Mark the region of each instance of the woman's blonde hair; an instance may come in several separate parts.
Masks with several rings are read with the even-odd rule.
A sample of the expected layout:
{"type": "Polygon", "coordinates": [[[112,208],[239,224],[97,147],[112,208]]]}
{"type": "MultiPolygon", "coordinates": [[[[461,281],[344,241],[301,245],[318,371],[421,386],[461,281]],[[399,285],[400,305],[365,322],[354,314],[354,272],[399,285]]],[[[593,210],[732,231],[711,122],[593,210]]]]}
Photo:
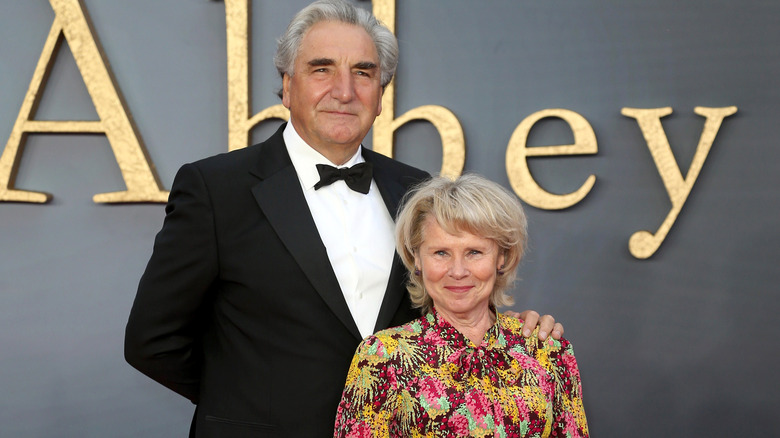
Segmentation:
{"type": "Polygon", "coordinates": [[[494,241],[505,258],[503,267],[497,276],[495,285],[490,297],[490,304],[495,307],[513,304],[513,298],[506,292],[516,278],[516,269],[523,255],[527,239],[527,221],[522,207],[516,196],[498,184],[476,174],[465,174],[454,180],[439,176],[425,181],[415,187],[405,196],[396,221],[396,249],[409,273],[408,289],[414,306],[429,312],[433,305],[431,297],[425,290],[421,276],[416,274],[415,257],[424,240],[423,230],[426,219],[433,217],[445,232],[452,234],[464,231],[494,241]]]}

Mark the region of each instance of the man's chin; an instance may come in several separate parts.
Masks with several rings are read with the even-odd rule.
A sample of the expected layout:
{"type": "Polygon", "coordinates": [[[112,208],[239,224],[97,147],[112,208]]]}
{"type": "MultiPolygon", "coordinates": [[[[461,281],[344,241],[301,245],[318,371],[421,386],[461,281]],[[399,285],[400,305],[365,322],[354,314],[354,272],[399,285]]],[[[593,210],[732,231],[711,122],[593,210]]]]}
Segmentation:
{"type": "Polygon", "coordinates": [[[362,131],[355,127],[349,127],[344,126],[340,127],[335,127],[327,131],[327,135],[323,136],[331,143],[347,146],[352,145],[356,146],[360,144],[367,133],[362,131]]]}

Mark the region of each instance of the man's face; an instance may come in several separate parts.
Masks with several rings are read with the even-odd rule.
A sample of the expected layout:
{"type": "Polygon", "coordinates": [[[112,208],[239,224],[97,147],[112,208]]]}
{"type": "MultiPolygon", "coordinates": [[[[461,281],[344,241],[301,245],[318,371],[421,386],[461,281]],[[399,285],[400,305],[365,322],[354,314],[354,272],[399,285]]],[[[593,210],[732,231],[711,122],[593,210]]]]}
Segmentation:
{"type": "Polygon", "coordinates": [[[313,25],[304,36],[294,63],[293,76],[283,75],[283,103],[290,111],[293,126],[304,141],[336,164],[342,164],[353,155],[381,111],[381,94],[379,58],[374,43],[366,31],[360,27],[342,22],[325,21],[313,25]]]}

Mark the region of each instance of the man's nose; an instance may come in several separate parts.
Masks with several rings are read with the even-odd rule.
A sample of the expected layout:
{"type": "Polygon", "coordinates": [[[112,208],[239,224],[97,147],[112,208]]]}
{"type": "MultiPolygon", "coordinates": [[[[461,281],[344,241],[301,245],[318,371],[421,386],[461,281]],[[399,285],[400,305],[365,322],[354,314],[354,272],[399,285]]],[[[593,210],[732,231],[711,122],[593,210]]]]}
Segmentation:
{"type": "Polygon", "coordinates": [[[331,92],[332,97],[343,102],[348,102],[354,98],[354,79],[352,76],[351,72],[347,72],[339,71],[335,76],[333,86],[331,92]]]}

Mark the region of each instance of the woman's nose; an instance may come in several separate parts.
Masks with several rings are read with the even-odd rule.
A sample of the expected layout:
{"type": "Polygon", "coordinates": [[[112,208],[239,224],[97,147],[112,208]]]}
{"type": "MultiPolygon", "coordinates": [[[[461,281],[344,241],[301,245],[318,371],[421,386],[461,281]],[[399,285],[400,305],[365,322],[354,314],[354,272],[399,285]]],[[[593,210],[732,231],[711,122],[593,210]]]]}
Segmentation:
{"type": "Polygon", "coordinates": [[[449,270],[449,274],[454,278],[462,278],[469,275],[469,271],[464,260],[461,258],[454,258],[450,266],[449,270]]]}

